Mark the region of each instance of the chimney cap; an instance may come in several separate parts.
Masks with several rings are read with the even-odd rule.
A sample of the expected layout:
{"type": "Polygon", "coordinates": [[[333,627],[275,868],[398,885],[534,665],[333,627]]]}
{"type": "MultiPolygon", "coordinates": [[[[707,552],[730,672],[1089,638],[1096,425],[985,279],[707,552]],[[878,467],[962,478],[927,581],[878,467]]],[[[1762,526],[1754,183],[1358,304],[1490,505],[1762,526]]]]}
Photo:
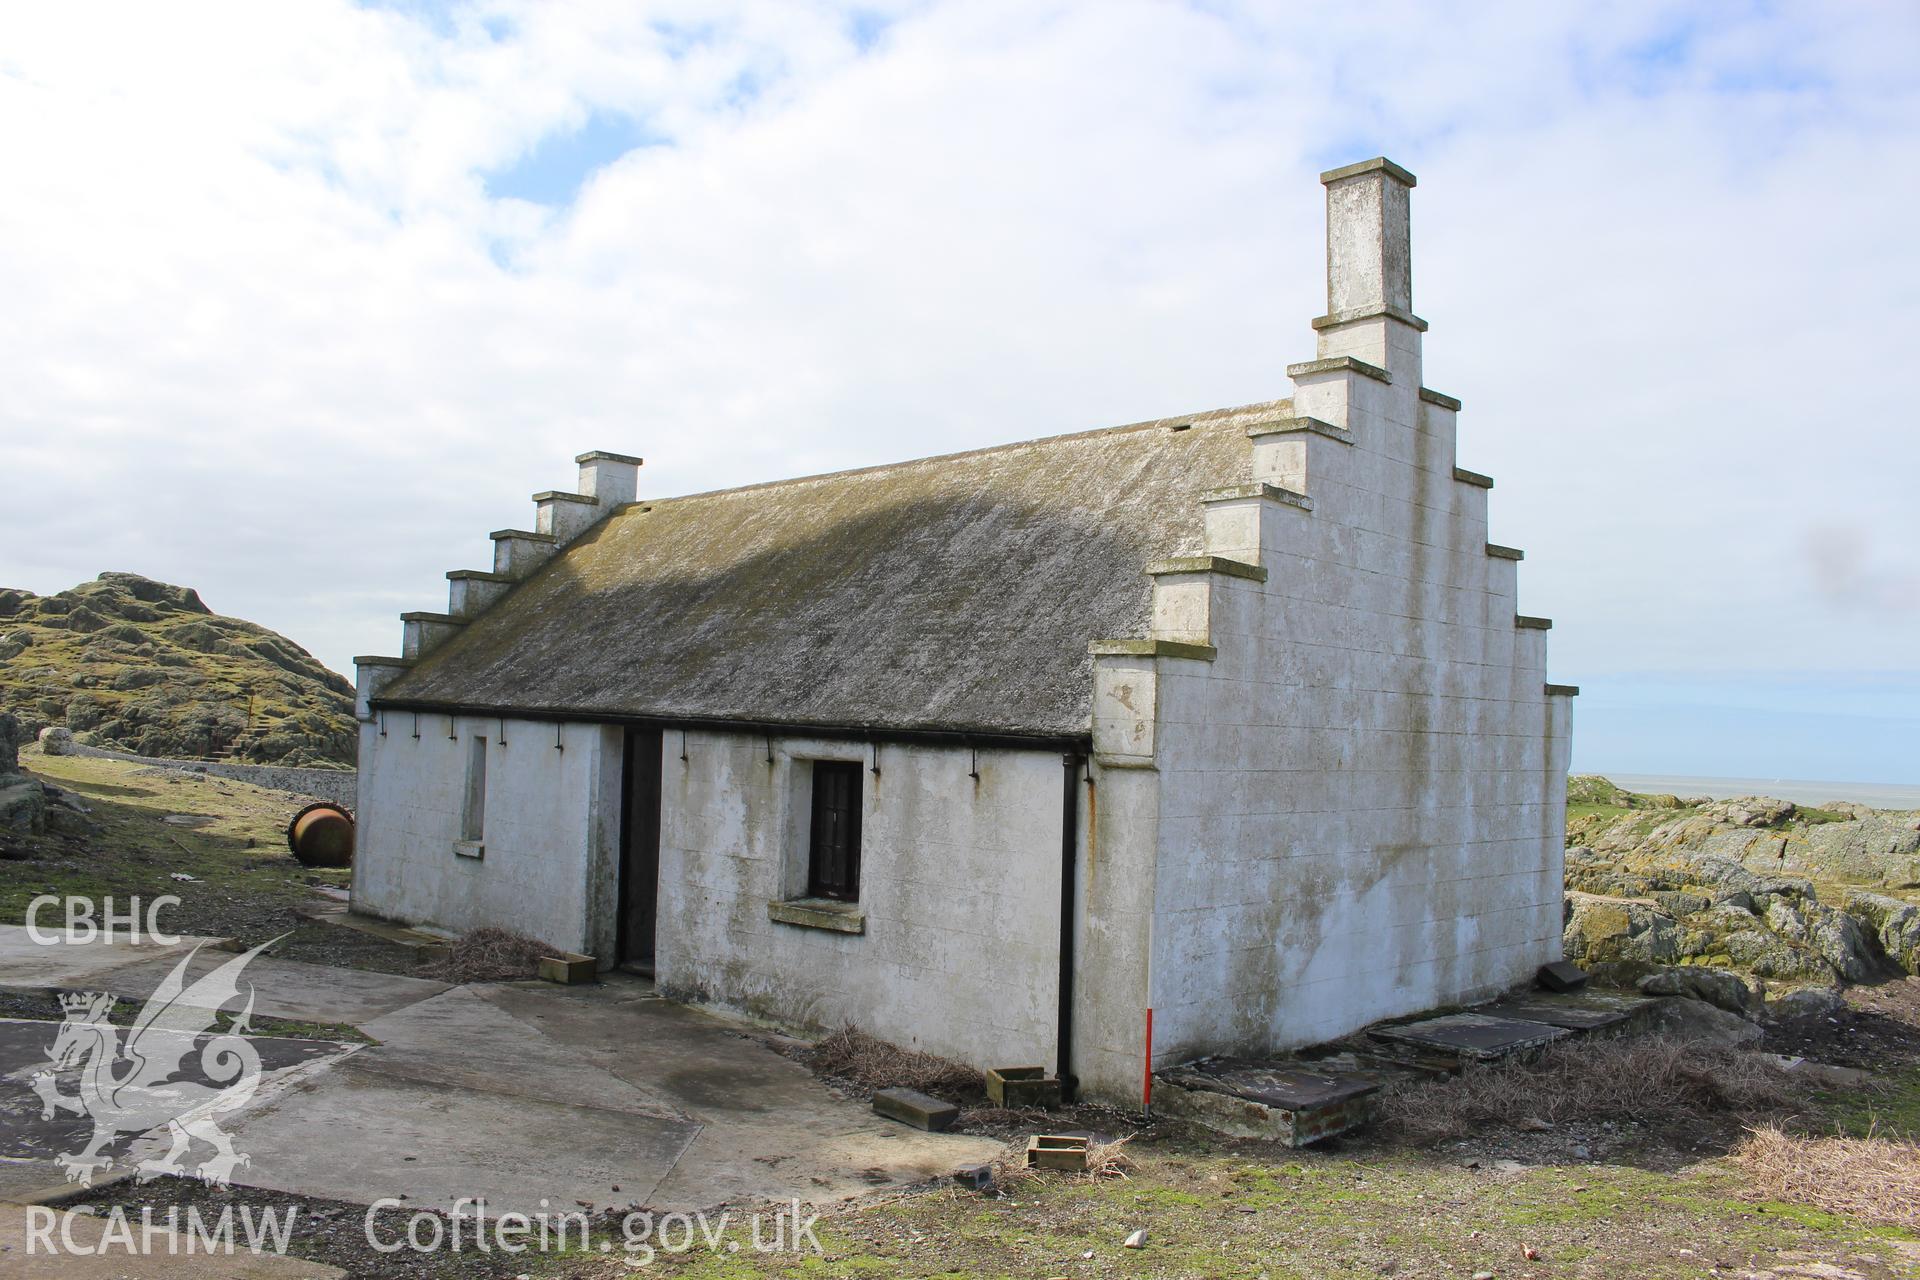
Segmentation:
{"type": "Polygon", "coordinates": [[[578,464],[600,461],[628,464],[638,466],[643,464],[643,458],[600,450],[594,450],[576,456],[575,461],[578,464]]]}
{"type": "Polygon", "coordinates": [[[1399,181],[1409,188],[1416,186],[1418,181],[1411,172],[1384,157],[1376,157],[1323,172],[1320,176],[1321,183],[1330,185],[1336,182],[1378,170],[1399,181]]]}

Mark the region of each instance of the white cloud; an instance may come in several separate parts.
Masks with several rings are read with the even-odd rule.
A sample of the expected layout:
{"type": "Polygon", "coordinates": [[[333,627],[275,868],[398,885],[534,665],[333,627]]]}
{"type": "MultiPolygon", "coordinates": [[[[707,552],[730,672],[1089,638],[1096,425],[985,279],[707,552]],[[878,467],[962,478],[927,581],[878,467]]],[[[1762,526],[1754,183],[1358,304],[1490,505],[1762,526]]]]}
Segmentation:
{"type": "Polygon", "coordinates": [[[650,492],[682,491],[1093,426],[1283,394],[1285,363],[1308,355],[1320,299],[1320,167],[1383,150],[1415,170],[1416,306],[1429,320],[1429,382],[1464,399],[1462,463],[1496,474],[1495,537],[1529,549],[1521,585],[1530,611],[1554,614],[1557,678],[1610,669],[1910,669],[1913,613],[1839,598],[1815,547],[1871,547],[1873,582],[1914,581],[1920,441],[1900,376],[1915,319],[1920,21],[1908,6],[1728,8],[925,4],[900,7],[865,54],[851,12],[824,5],[485,4],[436,19],[319,1],[302,5],[16,7],[0,18],[0,342],[0,473],[7,478],[0,583],[50,590],[113,567],[198,585],[213,606],[284,629],[334,663],[397,645],[397,610],[437,606],[444,569],[486,563],[486,530],[527,520],[526,493],[567,483],[571,454],[595,446],[647,454],[650,492]],[[484,178],[596,111],[624,113],[673,144],[637,150],[593,175],[568,209],[488,199],[484,178]]]}

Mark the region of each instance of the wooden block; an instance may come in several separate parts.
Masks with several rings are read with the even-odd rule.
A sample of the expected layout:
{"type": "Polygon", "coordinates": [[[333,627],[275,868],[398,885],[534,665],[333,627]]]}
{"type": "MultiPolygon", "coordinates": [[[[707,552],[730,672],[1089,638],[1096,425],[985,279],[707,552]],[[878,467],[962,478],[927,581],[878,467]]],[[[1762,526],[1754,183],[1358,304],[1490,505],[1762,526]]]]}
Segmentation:
{"type": "Polygon", "coordinates": [[[539,959],[538,974],[541,979],[550,982],[569,985],[594,982],[597,975],[597,966],[594,957],[568,952],[555,956],[546,956],[539,959]]]}
{"type": "Polygon", "coordinates": [[[1084,1171],[1087,1166],[1087,1137],[1072,1135],[1035,1135],[1030,1138],[1027,1151],[1027,1166],[1073,1171],[1084,1171]]]}
{"type": "Polygon", "coordinates": [[[1573,992],[1584,988],[1588,981],[1588,974],[1571,962],[1562,960],[1541,966],[1537,975],[1538,984],[1546,990],[1556,992],[1573,992]]]}
{"type": "Polygon", "coordinates": [[[997,1106],[1012,1108],[1030,1107],[1049,1108],[1059,1106],[1061,1099],[1060,1083],[1047,1078],[1043,1066],[991,1068],[985,1074],[987,1096],[990,1102],[997,1106]]]}
{"type": "Polygon", "coordinates": [[[878,1091],[873,1098],[872,1108],[875,1113],[930,1132],[947,1131],[957,1121],[959,1113],[957,1106],[926,1094],[908,1088],[892,1088],[878,1091]]]}

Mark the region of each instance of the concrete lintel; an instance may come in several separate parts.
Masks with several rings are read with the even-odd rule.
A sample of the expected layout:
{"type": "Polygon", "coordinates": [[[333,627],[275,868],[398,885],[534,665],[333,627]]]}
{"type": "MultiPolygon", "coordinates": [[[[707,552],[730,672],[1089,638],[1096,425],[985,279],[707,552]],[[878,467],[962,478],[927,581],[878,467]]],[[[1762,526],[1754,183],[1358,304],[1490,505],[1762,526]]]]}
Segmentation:
{"type": "Polygon", "coordinates": [[[444,575],[449,580],[481,581],[499,583],[510,583],[516,581],[511,576],[490,571],[463,569],[449,571],[444,575]]]}
{"type": "Polygon", "coordinates": [[[1494,482],[1491,477],[1457,466],[1453,468],[1453,478],[1458,481],[1489,490],[1494,487],[1494,482]]]}
{"type": "Polygon", "coordinates": [[[594,497],[566,491],[548,490],[531,495],[534,503],[563,502],[592,505],[598,502],[594,497]]]}
{"type": "Polygon", "coordinates": [[[1361,322],[1380,319],[1389,319],[1408,325],[1419,333],[1429,330],[1429,323],[1406,309],[1390,304],[1382,304],[1376,307],[1329,314],[1314,318],[1310,325],[1317,331],[1326,331],[1361,322]]]}
{"type": "Polygon", "coordinates": [[[1361,161],[1326,171],[1319,176],[1322,183],[1329,185],[1336,182],[1378,170],[1410,187],[1417,186],[1417,179],[1411,172],[1382,156],[1361,161]]]}
{"type": "Polygon", "coordinates": [[[1457,412],[1462,408],[1462,401],[1429,388],[1422,387],[1419,392],[1419,398],[1426,403],[1430,403],[1442,408],[1457,412]]]}
{"type": "Polygon", "coordinates": [[[862,936],[865,932],[865,914],[854,905],[821,899],[774,900],[767,903],[768,917],[772,922],[862,936]]]}
{"type": "Polygon", "coordinates": [[[1544,685],[1544,693],[1549,697],[1558,696],[1571,697],[1580,695],[1580,686],[1561,684],[1548,683],[1544,685]]]}
{"type": "Polygon", "coordinates": [[[1349,430],[1313,417],[1275,418],[1246,428],[1247,437],[1257,440],[1276,435],[1311,433],[1349,445],[1354,443],[1352,434],[1349,430]]]}
{"type": "Polygon", "coordinates": [[[1313,507],[1312,499],[1307,495],[1267,483],[1252,483],[1225,487],[1204,492],[1201,497],[1202,504],[1259,498],[1273,501],[1305,511],[1311,511],[1313,507]]]}
{"type": "Polygon", "coordinates": [[[410,611],[400,614],[400,620],[404,622],[417,622],[455,626],[465,626],[469,620],[446,613],[423,611],[410,611]]]}
{"type": "Polygon", "coordinates": [[[1491,543],[1487,543],[1485,549],[1486,553],[1489,557],[1498,558],[1514,561],[1520,561],[1524,559],[1524,551],[1519,549],[1491,543]]]}
{"type": "Polygon", "coordinates": [[[1385,369],[1350,356],[1334,356],[1287,365],[1286,374],[1294,380],[1326,374],[1348,372],[1359,374],[1389,384],[1393,381],[1392,375],[1385,369]]]}
{"type": "Polygon", "coordinates": [[[1524,615],[1516,615],[1515,624],[1516,628],[1546,631],[1551,629],[1553,624],[1551,619],[1524,615]]]}
{"type": "Polygon", "coordinates": [[[356,667],[383,667],[408,668],[414,665],[414,661],[408,658],[396,656],[360,655],[351,660],[356,667]]]}
{"type": "Polygon", "coordinates": [[[1178,658],[1205,661],[1212,661],[1217,655],[1217,649],[1210,645],[1155,639],[1122,639],[1090,642],[1088,652],[1094,656],[1125,656],[1178,658]]]}
{"type": "Polygon", "coordinates": [[[640,457],[599,450],[593,450],[575,456],[575,464],[585,464],[590,462],[601,461],[629,464],[636,466],[643,465],[644,460],[640,457]]]}
{"type": "Polygon", "coordinates": [[[1199,573],[1217,573],[1264,583],[1269,577],[1267,569],[1259,565],[1216,555],[1200,555],[1165,559],[1153,562],[1147,566],[1146,573],[1151,576],[1199,573]]]}
{"type": "Polygon", "coordinates": [[[504,529],[491,532],[488,536],[494,541],[519,540],[544,543],[557,543],[558,539],[555,535],[526,530],[504,529]]]}

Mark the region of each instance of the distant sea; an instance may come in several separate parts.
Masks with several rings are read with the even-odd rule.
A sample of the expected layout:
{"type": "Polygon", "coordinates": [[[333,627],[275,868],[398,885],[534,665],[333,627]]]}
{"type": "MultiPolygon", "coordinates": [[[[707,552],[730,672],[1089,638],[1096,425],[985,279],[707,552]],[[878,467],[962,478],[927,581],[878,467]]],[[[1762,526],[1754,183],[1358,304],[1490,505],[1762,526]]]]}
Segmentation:
{"type": "Polygon", "coordinates": [[[1598,771],[1626,790],[1644,793],[1702,796],[1719,799],[1758,795],[1775,797],[1799,804],[1816,805],[1826,801],[1845,800],[1881,809],[1920,810],[1920,785],[1912,785],[1783,779],[1690,777],[1663,775],[1643,775],[1598,771]]]}

